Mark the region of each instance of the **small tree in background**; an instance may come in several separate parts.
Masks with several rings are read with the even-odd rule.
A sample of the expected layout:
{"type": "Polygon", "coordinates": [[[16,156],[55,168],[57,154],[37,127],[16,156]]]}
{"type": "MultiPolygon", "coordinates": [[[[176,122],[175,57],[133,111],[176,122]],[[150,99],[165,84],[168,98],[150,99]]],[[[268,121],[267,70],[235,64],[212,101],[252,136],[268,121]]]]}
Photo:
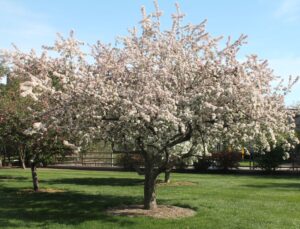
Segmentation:
{"type": "MultiPolygon", "coordinates": [[[[296,124],[296,128],[295,133],[296,131],[296,136],[300,142],[300,103],[298,102],[297,104],[291,107],[291,110],[294,111],[295,118],[296,124]]],[[[299,165],[300,165],[300,144],[298,144],[293,152],[291,159],[294,167],[295,163],[299,165]]]]}
{"type": "MultiPolygon", "coordinates": [[[[293,157],[293,163],[298,163],[296,164],[300,165],[300,144],[298,144],[295,148],[294,154],[293,157]]],[[[299,139],[300,142],[300,132],[298,131],[296,131],[297,138],[299,139]]]]}
{"type": "MultiPolygon", "coordinates": [[[[145,161],[144,203],[145,210],[157,208],[155,186],[158,175],[173,166],[177,159],[184,160],[206,152],[208,147],[224,139],[236,147],[255,138],[260,139],[266,149],[279,132],[287,133],[291,142],[295,142],[293,126],[288,120],[291,116],[284,108],[283,96],[281,88],[273,90],[271,83],[275,78],[266,61],[261,61],[254,55],[250,56],[244,61],[238,61],[237,53],[246,36],[241,36],[235,43],[229,40],[224,48],[220,48],[219,42],[220,38],[213,38],[205,31],[205,22],[197,25],[182,25],[183,15],[177,5],[177,12],[172,16],[173,24],[169,30],[162,30],[160,24],[161,12],[156,4],[156,11],[149,15],[142,8],[141,32],[135,28],[130,31],[129,35],[121,39],[122,45],[114,47],[99,42],[93,46],[91,53],[82,52],[82,43],[74,38],[73,33],[66,39],[60,36],[53,47],[48,47],[42,55],[38,56],[33,52],[28,54],[18,51],[6,53],[5,57],[12,67],[12,76],[24,78],[25,82],[21,85],[23,96],[31,96],[34,100],[43,102],[48,119],[44,119],[43,124],[52,128],[57,127],[67,130],[70,135],[75,135],[79,139],[78,144],[83,144],[90,139],[96,138],[112,143],[116,152],[139,154],[145,161]],[[55,51],[58,55],[48,56],[47,50],[55,51]],[[200,144],[202,151],[196,150],[200,144]],[[185,150],[176,150],[179,146],[185,150]]],[[[292,85],[291,81],[286,90],[292,85]]]]}
{"type": "MultiPolygon", "coordinates": [[[[8,71],[7,70],[1,62],[0,64],[0,81],[6,76],[8,71]]],[[[0,167],[2,167],[2,162],[4,158],[4,155],[5,149],[3,145],[3,144],[0,143],[0,162],[0,167]]],[[[0,93],[2,93],[3,89],[4,91],[5,85],[0,83],[0,93]]],[[[2,123],[4,119],[3,113],[2,116],[0,113],[0,123],[2,123]]],[[[0,142],[1,142],[2,139],[0,137],[0,142]]]]}
{"type": "Polygon", "coordinates": [[[5,157],[18,157],[22,167],[25,169],[27,163],[31,168],[33,183],[33,187],[35,191],[39,191],[37,172],[36,167],[41,163],[46,163],[52,160],[55,155],[59,155],[63,156],[71,153],[71,151],[77,149],[71,144],[63,144],[66,138],[67,134],[56,130],[58,129],[45,128],[43,124],[36,121],[35,113],[36,114],[42,111],[42,107],[40,103],[35,102],[29,97],[24,97],[20,96],[20,83],[18,79],[14,77],[8,84],[3,86],[0,91],[0,149],[1,155],[5,160],[5,157]]]}
{"type": "Polygon", "coordinates": [[[54,161],[56,156],[64,157],[72,154],[78,150],[74,145],[65,140],[66,134],[61,133],[57,130],[45,129],[44,128],[41,123],[34,123],[33,128],[27,129],[25,134],[28,136],[28,140],[27,145],[28,149],[27,153],[30,160],[30,166],[32,175],[33,187],[34,191],[39,191],[39,184],[38,180],[37,167],[40,165],[44,166],[54,161]]]}
{"type": "Polygon", "coordinates": [[[15,80],[6,85],[3,85],[0,92],[0,142],[1,150],[3,158],[12,156],[19,158],[20,161],[23,168],[26,168],[25,162],[27,157],[26,156],[26,145],[28,140],[29,140],[24,131],[31,126],[31,121],[32,112],[30,106],[32,105],[31,98],[27,97],[28,98],[21,97],[20,94],[19,81],[15,80]]]}

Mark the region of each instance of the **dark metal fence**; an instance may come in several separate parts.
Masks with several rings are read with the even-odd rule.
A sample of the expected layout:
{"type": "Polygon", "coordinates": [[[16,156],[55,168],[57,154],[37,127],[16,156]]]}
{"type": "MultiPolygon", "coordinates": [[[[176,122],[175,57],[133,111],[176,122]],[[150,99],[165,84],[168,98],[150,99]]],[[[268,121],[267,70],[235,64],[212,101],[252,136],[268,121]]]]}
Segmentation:
{"type": "Polygon", "coordinates": [[[118,154],[117,154],[110,152],[87,152],[89,153],[82,154],[79,156],[75,156],[57,157],[53,165],[58,165],[75,166],[96,167],[113,167],[117,165],[117,160],[118,154]]]}

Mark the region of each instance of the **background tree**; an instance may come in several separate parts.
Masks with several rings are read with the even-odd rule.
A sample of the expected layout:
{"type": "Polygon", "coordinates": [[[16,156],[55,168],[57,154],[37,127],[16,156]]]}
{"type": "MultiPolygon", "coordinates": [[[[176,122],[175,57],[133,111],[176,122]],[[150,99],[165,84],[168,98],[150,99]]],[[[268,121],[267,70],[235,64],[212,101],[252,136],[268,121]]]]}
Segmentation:
{"type": "Polygon", "coordinates": [[[39,191],[39,186],[37,170],[37,166],[41,165],[42,166],[46,165],[54,161],[56,156],[64,157],[71,154],[78,153],[77,148],[72,144],[65,140],[67,135],[56,129],[46,129],[42,123],[34,123],[32,128],[28,128],[25,133],[28,138],[27,144],[28,150],[28,156],[30,159],[30,164],[32,176],[33,186],[34,191],[39,191]]]}
{"type": "Polygon", "coordinates": [[[263,144],[264,148],[268,148],[279,132],[287,133],[291,142],[296,141],[294,137],[293,126],[288,120],[291,116],[285,111],[282,92],[288,90],[292,84],[292,80],[284,91],[280,86],[274,91],[270,84],[275,78],[266,61],[260,61],[255,55],[247,57],[245,61],[237,61],[237,53],[246,36],[241,36],[236,42],[228,42],[224,48],[220,48],[219,42],[220,38],[213,38],[205,31],[205,22],[195,25],[181,25],[184,16],[177,5],[177,12],[172,16],[173,24],[169,30],[161,30],[160,23],[161,12],[156,4],[156,11],[148,16],[142,8],[141,32],[134,27],[127,36],[119,40],[123,45],[114,47],[100,42],[93,46],[90,54],[81,51],[83,43],[74,38],[73,33],[66,39],[60,36],[53,47],[45,47],[45,52],[39,57],[33,52],[28,54],[18,51],[7,53],[6,57],[12,67],[12,75],[22,76],[25,81],[21,86],[23,96],[29,96],[46,104],[46,111],[48,118],[44,120],[43,125],[68,130],[69,134],[76,136],[78,145],[84,144],[94,138],[113,143],[113,151],[141,155],[145,162],[144,207],[148,209],[157,208],[155,186],[158,175],[170,168],[177,159],[184,160],[206,151],[210,145],[223,139],[236,147],[257,137],[263,144]],[[47,50],[56,51],[56,55],[48,55],[47,50]],[[202,145],[203,152],[197,150],[197,145],[202,145]],[[182,146],[184,150],[174,150],[182,146]]]}
{"type": "MultiPolygon", "coordinates": [[[[0,64],[0,81],[6,76],[7,72],[7,70],[1,62],[0,64]]],[[[1,150],[2,147],[3,149],[3,145],[0,145],[0,167],[2,167],[2,160],[4,149],[1,150]]],[[[0,91],[2,94],[3,89],[4,91],[5,85],[0,83],[0,91]]],[[[0,114],[0,124],[3,120],[3,118],[0,114]]]]}
{"type": "Polygon", "coordinates": [[[23,168],[25,168],[26,152],[26,144],[28,137],[23,133],[30,125],[30,118],[29,118],[32,114],[30,106],[32,105],[31,98],[27,97],[27,98],[20,96],[20,88],[19,81],[15,80],[6,85],[3,85],[0,92],[0,115],[1,119],[0,124],[0,141],[2,156],[3,158],[12,156],[17,157],[20,161],[23,168]]]}
{"type": "MultiPolygon", "coordinates": [[[[42,112],[42,107],[40,102],[33,101],[31,97],[25,97],[21,96],[19,79],[15,77],[7,84],[2,86],[0,93],[0,150],[2,158],[18,158],[22,167],[25,169],[26,165],[30,165],[33,179],[33,186],[35,191],[38,191],[38,183],[36,167],[41,163],[45,164],[51,162],[56,155],[64,156],[70,153],[77,148],[69,143],[65,145],[67,133],[65,133],[56,129],[46,129],[42,123],[36,122],[35,114],[42,112]]],[[[47,118],[47,116],[43,116],[43,118],[47,118]]]]}
{"type": "MultiPolygon", "coordinates": [[[[295,111],[296,130],[296,135],[299,141],[300,141],[300,103],[297,104],[291,109],[295,111]]],[[[295,163],[300,164],[300,144],[297,145],[292,158],[293,163],[293,167],[295,163]]]]}

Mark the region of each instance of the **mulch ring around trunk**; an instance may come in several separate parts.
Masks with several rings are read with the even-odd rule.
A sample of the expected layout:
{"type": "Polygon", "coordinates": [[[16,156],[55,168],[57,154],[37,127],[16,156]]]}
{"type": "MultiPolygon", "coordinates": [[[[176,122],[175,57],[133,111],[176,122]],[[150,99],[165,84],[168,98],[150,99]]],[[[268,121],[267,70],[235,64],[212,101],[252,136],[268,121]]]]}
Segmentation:
{"type": "Polygon", "coordinates": [[[186,181],[171,181],[168,183],[167,183],[162,180],[157,180],[156,185],[159,186],[192,186],[197,185],[197,183],[186,181]]]}
{"type": "Polygon", "coordinates": [[[107,214],[115,216],[123,216],[134,217],[143,216],[155,218],[166,219],[175,219],[187,217],[191,217],[195,215],[196,213],[197,212],[191,209],[174,206],[162,205],[157,206],[157,208],[152,210],[148,210],[144,209],[142,205],[131,205],[129,206],[123,206],[115,208],[112,208],[107,210],[107,214]]]}
{"type": "Polygon", "coordinates": [[[58,189],[48,188],[44,188],[42,189],[38,189],[40,190],[36,192],[32,189],[21,189],[18,193],[18,194],[31,193],[61,193],[66,191],[64,190],[58,189]]]}

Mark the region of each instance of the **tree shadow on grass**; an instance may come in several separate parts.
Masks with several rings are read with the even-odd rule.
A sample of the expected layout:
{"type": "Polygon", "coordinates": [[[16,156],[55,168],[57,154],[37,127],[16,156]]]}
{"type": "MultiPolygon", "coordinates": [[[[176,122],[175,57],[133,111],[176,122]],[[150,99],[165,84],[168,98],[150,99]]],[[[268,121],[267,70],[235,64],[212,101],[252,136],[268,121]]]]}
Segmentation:
{"type": "MultiPolygon", "coordinates": [[[[178,203],[180,202],[174,202],[176,203],[172,204],[173,206],[177,206],[183,208],[191,209],[197,212],[199,209],[199,205],[198,207],[192,206],[188,204],[178,203]]],[[[170,205],[170,204],[165,203],[168,205],[170,205]]],[[[163,200],[162,203],[164,202],[163,200]]],[[[201,205],[200,207],[202,207],[201,205]]]]}
{"type": "Polygon", "coordinates": [[[55,223],[69,225],[77,225],[86,221],[92,220],[96,220],[102,223],[114,223],[114,226],[123,227],[127,227],[133,224],[134,222],[127,218],[117,218],[106,214],[105,211],[108,208],[123,205],[137,204],[142,202],[141,198],[126,196],[100,195],[92,195],[84,193],[74,192],[69,191],[53,193],[46,193],[42,192],[38,193],[28,192],[23,192],[18,189],[0,186],[0,227],[12,227],[16,228],[31,224],[35,226],[42,227],[55,223]]]}
{"type": "Polygon", "coordinates": [[[254,184],[242,185],[245,187],[251,188],[266,189],[270,189],[283,190],[288,191],[286,190],[295,191],[300,191],[300,183],[264,183],[262,184],[254,184]]]}
{"type": "Polygon", "coordinates": [[[52,184],[65,184],[80,185],[84,185],[103,186],[132,186],[143,185],[144,179],[123,178],[92,178],[86,177],[84,178],[68,178],[58,179],[47,181],[47,183],[52,184]]]}
{"type": "Polygon", "coordinates": [[[276,171],[273,173],[269,173],[262,171],[254,171],[254,173],[239,173],[230,171],[226,173],[221,173],[219,170],[217,174],[217,172],[215,173],[212,172],[208,173],[199,173],[197,174],[208,175],[212,175],[220,177],[237,177],[237,178],[241,177],[241,178],[245,177],[249,177],[259,179],[285,179],[296,180],[300,180],[300,173],[289,173],[291,174],[278,173],[281,171],[276,171]]]}
{"type": "Polygon", "coordinates": [[[0,180],[19,180],[19,181],[23,180],[27,180],[28,178],[20,176],[16,176],[6,175],[0,175],[0,180]]]}

